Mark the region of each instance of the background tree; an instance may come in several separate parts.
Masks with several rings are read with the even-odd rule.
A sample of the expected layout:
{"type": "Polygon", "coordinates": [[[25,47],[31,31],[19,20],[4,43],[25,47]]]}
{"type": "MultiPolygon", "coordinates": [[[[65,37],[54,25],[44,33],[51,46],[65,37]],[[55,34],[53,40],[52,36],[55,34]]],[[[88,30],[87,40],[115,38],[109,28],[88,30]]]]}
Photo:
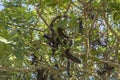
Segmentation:
{"type": "Polygon", "coordinates": [[[4,0],[0,2],[1,11],[0,9],[0,79],[3,80],[61,80],[116,80],[120,79],[120,64],[119,66],[120,60],[120,15],[119,17],[120,12],[119,7],[120,9],[120,1],[118,0],[78,0],[30,0],[26,1],[22,0],[4,0]]]}

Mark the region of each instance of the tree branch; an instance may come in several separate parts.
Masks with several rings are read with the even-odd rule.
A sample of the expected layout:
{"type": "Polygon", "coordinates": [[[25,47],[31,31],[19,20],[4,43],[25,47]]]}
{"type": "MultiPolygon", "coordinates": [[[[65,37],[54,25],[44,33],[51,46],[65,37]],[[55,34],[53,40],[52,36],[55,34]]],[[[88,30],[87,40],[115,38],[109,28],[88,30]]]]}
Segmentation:
{"type": "Polygon", "coordinates": [[[106,24],[109,29],[114,35],[118,41],[120,40],[120,36],[118,36],[116,32],[113,30],[111,25],[109,24],[107,19],[105,15],[105,11],[103,14],[103,17],[106,24]]]}
{"type": "Polygon", "coordinates": [[[41,1],[42,0],[40,0],[38,4],[36,9],[37,13],[42,20],[46,25],[49,29],[49,25],[46,20],[42,15],[40,11],[39,12],[41,1]]]}
{"type": "Polygon", "coordinates": [[[72,1],[71,0],[64,14],[65,16],[69,10],[71,6],[72,1]]]}

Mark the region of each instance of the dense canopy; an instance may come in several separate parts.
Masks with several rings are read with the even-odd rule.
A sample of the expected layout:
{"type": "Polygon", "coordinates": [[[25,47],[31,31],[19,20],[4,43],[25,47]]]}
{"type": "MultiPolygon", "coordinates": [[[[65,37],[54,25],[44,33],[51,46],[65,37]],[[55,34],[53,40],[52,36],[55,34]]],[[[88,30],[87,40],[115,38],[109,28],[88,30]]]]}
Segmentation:
{"type": "Polygon", "coordinates": [[[120,0],[1,0],[0,3],[0,80],[119,80],[120,78],[120,20],[120,0]]]}

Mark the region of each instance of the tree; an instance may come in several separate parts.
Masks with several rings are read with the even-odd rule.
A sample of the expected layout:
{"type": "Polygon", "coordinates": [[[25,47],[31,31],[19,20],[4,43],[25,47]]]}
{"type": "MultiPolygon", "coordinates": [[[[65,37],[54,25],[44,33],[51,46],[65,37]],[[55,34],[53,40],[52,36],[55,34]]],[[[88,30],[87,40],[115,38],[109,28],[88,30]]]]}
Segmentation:
{"type": "Polygon", "coordinates": [[[119,66],[120,60],[120,20],[120,15],[119,17],[120,12],[119,8],[120,8],[120,0],[85,0],[87,1],[81,0],[30,0],[26,1],[22,0],[5,0],[0,2],[2,7],[4,8],[0,10],[0,69],[0,79],[3,80],[61,80],[116,80],[120,79],[120,64],[119,66]]]}

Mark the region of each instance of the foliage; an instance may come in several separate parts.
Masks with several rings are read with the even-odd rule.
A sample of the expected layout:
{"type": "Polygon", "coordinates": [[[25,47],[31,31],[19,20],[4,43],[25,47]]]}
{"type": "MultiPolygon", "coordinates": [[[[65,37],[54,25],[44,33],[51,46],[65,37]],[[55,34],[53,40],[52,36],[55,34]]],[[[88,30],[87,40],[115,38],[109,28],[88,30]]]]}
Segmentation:
{"type": "Polygon", "coordinates": [[[24,79],[31,80],[116,80],[120,79],[120,64],[119,66],[120,60],[120,15],[119,17],[120,12],[119,8],[120,8],[120,0],[24,0],[6,0],[2,1],[0,6],[5,7],[0,10],[0,80],[26,80],[24,79]]]}

